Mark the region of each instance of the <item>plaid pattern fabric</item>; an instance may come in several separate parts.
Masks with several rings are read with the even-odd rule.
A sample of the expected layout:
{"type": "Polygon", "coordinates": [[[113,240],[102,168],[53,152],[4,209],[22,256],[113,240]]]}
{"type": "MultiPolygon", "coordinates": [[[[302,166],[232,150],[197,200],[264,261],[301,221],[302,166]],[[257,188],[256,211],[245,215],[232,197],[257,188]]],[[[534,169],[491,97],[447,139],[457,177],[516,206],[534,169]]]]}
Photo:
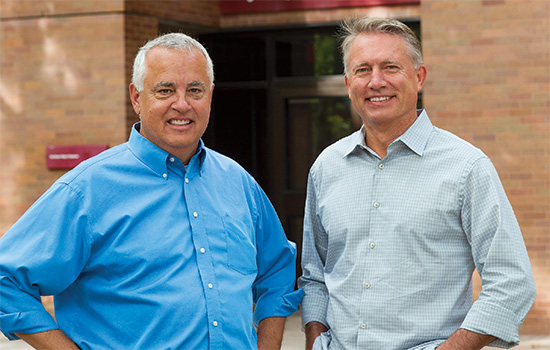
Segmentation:
{"type": "Polygon", "coordinates": [[[529,260],[518,224],[492,163],[481,151],[457,137],[432,125],[425,111],[419,111],[419,117],[412,127],[389,146],[387,156],[382,159],[365,146],[363,129],[337,142],[324,150],[312,167],[309,176],[305,214],[302,264],[304,273],[298,284],[306,292],[302,304],[303,324],[317,320],[331,329],[317,342],[330,349],[414,349],[432,348],[443,341],[459,328],[497,336],[493,346],[509,347],[519,343],[518,329],[534,301],[534,283],[529,260]],[[475,267],[483,279],[484,290],[473,305],[471,279],[475,267]]]}

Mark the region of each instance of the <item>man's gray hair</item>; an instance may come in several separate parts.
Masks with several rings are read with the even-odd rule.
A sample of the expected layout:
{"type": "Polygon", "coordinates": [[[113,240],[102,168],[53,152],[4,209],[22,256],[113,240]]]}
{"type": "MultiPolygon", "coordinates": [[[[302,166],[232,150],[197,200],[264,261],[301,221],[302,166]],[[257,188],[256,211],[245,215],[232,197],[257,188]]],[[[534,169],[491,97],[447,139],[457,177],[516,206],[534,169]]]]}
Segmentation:
{"type": "Polygon", "coordinates": [[[207,74],[210,81],[210,86],[214,81],[214,76],[213,63],[206,49],[196,40],[187,35],[180,33],[170,33],[158,37],[148,42],[140,48],[135,58],[133,68],[132,83],[140,93],[142,91],[147,68],[145,62],[146,54],[152,49],[156,47],[160,47],[190,52],[195,49],[197,49],[202,52],[206,59],[207,67],[207,74]]]}
{"type": "Polygon", "coordinates": [[[348,75],[348,61],[350,48],[355,38],[361,34],[367,34],[380,33],[401,36],[407,43],[409,55],[415,68],[418,69],[423,63],[421,47],[419,40],[411,29],[406,25],[398,20],[382,18],[355,18],[343,22],[340,26],[340,36],[342,40],[341,49],[343,55],[344,73],[348,75]]]}

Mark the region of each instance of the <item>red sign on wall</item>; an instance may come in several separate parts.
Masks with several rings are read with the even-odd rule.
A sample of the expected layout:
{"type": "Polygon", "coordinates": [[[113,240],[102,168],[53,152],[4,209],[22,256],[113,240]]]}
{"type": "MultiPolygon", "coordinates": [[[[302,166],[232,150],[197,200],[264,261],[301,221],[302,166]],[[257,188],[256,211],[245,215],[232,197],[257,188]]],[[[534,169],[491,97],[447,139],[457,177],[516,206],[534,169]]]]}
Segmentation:
{"type": "Polygon", "coordinates": [[[73,168],[81,162],[100,153],[109,147],[106,145],[63,145],[59,146],[53,145],[47,146],[47,165],[48,169],[69,169],[73,168]]]}
{"type": "Polygon", "coordinates": [[[220,9],[222,14],[252,13],[253,12],[269,12],[291,10],[322,9],[327,8],[363,7],[370,6],[384,6],[410,4],[420,4],[420,0],[220,0],[220,9]]]}

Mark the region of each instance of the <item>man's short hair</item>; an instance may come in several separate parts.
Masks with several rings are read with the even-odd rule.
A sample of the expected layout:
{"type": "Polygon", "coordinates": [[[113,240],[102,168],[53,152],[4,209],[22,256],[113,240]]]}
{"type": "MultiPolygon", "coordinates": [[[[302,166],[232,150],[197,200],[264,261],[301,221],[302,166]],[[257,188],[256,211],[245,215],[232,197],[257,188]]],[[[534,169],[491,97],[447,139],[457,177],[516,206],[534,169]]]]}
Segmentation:
{"type": "Polygon", "coordinates": [[[211,85],[214,81],[214,76],[213,63],[206,49],[196,40],[182,33],[170,33],[158,37],[148,42],[140,48],[135,58],[133,68],[132,83],[140,93],[143,89],[143,85],[146,74],[146,66],[145,62],[146,54],[152,49],[156,47],[160,47],[189,52],[196,49],[203,53],[206,59],[207,65],[207,73],[211,85]]]}
{"type": "Polygon", "coordinates": [[[355,38],[361,34],[367,34],[380,33],[401,36],[407,43],[409,55],[415,68],[419,68],[423,63],[421,48],[420,42],[412,30],[406,25],[398,20],[382,18],[355,18],[343,22],[340,26],[340,36],[342,40],[341,49],[343,56],[344,72],[347,76],[348,70],[347,63],[350,48],[355,38]]]}

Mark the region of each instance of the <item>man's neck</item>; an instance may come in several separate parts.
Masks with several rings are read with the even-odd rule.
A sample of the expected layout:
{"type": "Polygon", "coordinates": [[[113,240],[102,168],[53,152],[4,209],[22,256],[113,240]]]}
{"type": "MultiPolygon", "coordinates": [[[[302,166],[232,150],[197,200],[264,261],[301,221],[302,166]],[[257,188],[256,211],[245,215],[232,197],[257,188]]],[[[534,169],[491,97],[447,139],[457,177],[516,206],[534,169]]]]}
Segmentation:
{"type": "Polygon", "coordinates": [[[415,117],[407,120],[399,124],[382,125],[378,124],[370,124],[364,123],[365,129],[365,141],[366,145],[383,159],[387,154],[387,150],[390,144],[402,135],[413,125],[416,120],[416,113],[415,117]]]}

